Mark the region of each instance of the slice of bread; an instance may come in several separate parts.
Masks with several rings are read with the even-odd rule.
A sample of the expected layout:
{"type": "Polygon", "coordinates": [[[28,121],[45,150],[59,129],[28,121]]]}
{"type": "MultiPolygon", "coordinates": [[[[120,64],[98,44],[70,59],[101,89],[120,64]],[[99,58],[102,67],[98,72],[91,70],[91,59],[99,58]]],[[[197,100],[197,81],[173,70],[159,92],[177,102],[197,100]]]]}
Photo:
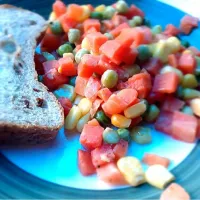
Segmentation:
{"type": "Polygon", "coordinates": [[[47,24],[45,20],[40,16],[38,14],[9,5],[1,5],[0,8],[0,144],[23,143],[43,143],[55,138],[58,131],[64,124],[64,116],[62,108],[53,94],[47,91],[47,88],[41,83],[37,81],[37,74],[35,70],[34,58],[34,54],[36,46],[36,40],[39,38],[46,28],[47,24]]]}

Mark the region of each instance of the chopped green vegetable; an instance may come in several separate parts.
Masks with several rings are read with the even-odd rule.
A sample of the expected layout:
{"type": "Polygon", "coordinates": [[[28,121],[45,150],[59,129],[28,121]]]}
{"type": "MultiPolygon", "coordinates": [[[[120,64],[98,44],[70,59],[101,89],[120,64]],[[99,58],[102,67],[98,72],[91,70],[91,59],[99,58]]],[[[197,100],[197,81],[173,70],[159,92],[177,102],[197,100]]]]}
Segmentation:
{"type": "Polygon", "coordinates": [[[106,19],[111,19],[112,18],[116,11],[112,6],[107,6],[103,12],[103,18],[106,19]]]}
{"type": "Polygon", "coordinates": [[[143,25],[150,27],[151,27],[151,23],[149,19],[144,18],[143,21],[143,25]]]}
{"type": "Polygon", "coordinates": [[[194,74],[188,74],[184,75],[181,85],[186,88],[196,88],[198,86],[198,82],[194,74]]]}
{"type": "Polygon", "coordinates": [[[59,47],[57,51],[60,56],[63,56],[64,53],[70,53],[74,50],[73,49],[71,45],[67,43],[68,44],[64,44],[59,47]]]}
{"type": "Polygon", "coordinates": [[[103,138],[104,142],[108,143],[109,144],[114,144],[118,143],[120,139],[118,133],[114,130],[110,128],[106,128],[103,133],[103,138]]]}
{"type": "Polygon", "coordinates": [[[87,49],[82,48],[84,49],[80,49],[76,54],[75,57],[75,61],[79,64],[80,63],[83,56],[83,55],[87,54],[91,54],[90,53],[87,49]]]}
{"type": "Polygon", "coordinates": [[[118,129],[117,132],[120,138],[124,140],[129,141],[130,139],[130,131],[127,129],[118,129]]]}
{"type": "Polygon", "coordinates": [[[146,144],[151,143],[152,139],[151,132],[149,131],[152,131],[148,128],[139,126],[134,127],[131,131],[131,136],[132,140],[139,144],[146,144]]]}
{"type": "Polygon", "coordinates": [[[47,61],[54,60],[56,60],[54,56],[51,54],[47,52],[43,52],[42,55],[44,56],[47,61]]]}
{"type": "Polygon", "coordinates": [[[182,112],[189,115],[193,115],[193,111],[191,107],[189,106],[184,106],[182,110],[182,112]]]}
{"type": "Polygon", "coordinates": [[[148,60],[152,55],[152,53],[150,51],[149,47],[146,45],[140,45],[138,48],[138,59],[142,61],[148,60]]]}
{"type": "Polygon", "coordinates": [[[113,70],[106,70],[103,74],[101,78],[101,82],[104,87],[111,88],[115,87],[117,83],[118,79],[118,74],[113,70]]]}
{"type": "Polygon", "coordinates": [[[62,33],[63,31],[62,27],[59,21],[55,21],[50,23],[50,27],[52,32],[53,33],[57,35],[62,33]]]}
{"type": "Polygon", "coordinates": [[[105,115],[103,111],[98,111],[95,116],[95,117],[99,123],[103,124],[101,125],[106,125],[110,123],[110,119],[105,115]]]}
{"type": "Polygon", "coordinates": [[[152,28],[151,30],[152,34],[157,35],[155,34],[160,34],[162,31],[162,26],[161,25],[157,25],[153,27],[152,28]]]}
{"type": "Polygon", "coordinates": [[[153,104],[149,106],[147,112],[145,113],[145,117],[144,117],[147,122],[154,122],[157,118],[159,116],[160,110],[156,105],[153,104]]]}
{"type": "Polygon", "coordinates": [[[80,30],[76,29],[70,29],[68,32],[68,39],[70,43],[74,43],[79,41],[81,35],[80,30]]]}
{"type": "Polygon", "coordinates": [[[178,86],[176,93],[176,96],[179,98],[183,98],[183,87],[182,86],[178,86]]]}
{"type": "Polygon", "coordinates": [[[103,15],[102,12],[91,12],[90,17],[90,18],[102,20],[103,19],[103,15]]]}
{"type": "Polygon", "coordinates": [[[135,20],[136,26],[140,26],[142,24],[143,20],[141,16],[134,16],[133,18],[134,22],[135,20]]]}
{"type": "Polygon", "coordinates": [[[188,88],[184,88],[183,91],[183,99],[186,100],[196,98],[196,97],[200,97],[200,92],[197,90],[188,88]]]}
{"type": "Polygon", "coordinates": [[[116,4],[116,10],[120,13],[126,13],[128,10],[128,6],[126,2],[122,0],[119,0],[116,4]]]}
{"type": "Polygon", "coordinates": [[[188,48],[190,45],[191,44],[187,41],[183,40],[181,40],[181,45],[185,47],[186,48],[188,48]]]}

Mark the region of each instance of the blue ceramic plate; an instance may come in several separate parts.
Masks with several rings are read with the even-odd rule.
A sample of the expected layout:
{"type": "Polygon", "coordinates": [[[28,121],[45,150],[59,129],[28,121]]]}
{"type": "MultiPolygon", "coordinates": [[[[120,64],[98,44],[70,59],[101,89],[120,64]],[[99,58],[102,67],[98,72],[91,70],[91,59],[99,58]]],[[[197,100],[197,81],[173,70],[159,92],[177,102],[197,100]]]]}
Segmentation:
{"type": "MultiPolygon", "coordinates": [[[[0,198],[65,198],[92,199],[97,198],[101,199],[112,198],[125,199],[129,198],[134,199],[158,199],[162,191],[156,189],[148,185],[143,185],[137,188],[127,186],[113,187],[98,180],[96,176],[87,177],[83,177],[80,173],[77,166],[77,149],[81,148],[78,139],[80,134],[68,134],[62,129],[55,141],[48,144],[31,147],[14,147],[5,149],[1,149],[0,160],[0,198]]],[[[200,152],[200,148],[198,144],[189,144],[174,140],[166,135],[156,131],[151,125],[153,139],[153,143],[148,145],[142,146],[135,144],[130,145],[128,154],[137,157],[141,159],[145,152],[155,153],[162,156],[168,157],[171,161],[170,168],[177,178],[177,182],[179,183],[190,192],[192,198],[196,198],[200,197],[200,178],[199,174],[200,166],[198,159],[200,152]]],[[[146,14],[146,17],[151,20],[152,25],[160,24],[164,27],[168,23],[172,23],[177,26],[184,13],[174,8],[154,0],[134,0],[127,3],[133,3],[140,7],[146,14]]],[[[43,0],[31,2],[26,0],[13,0],[1,1],[0,3],[7,3],[19,6],[37,12],[46,17],[50,12],[53,1],[49,0],[43,0]]],[[[200,48],[200,42],[198,37],[200,32],[197,28],[187,39],[193,45],[200,48]]],[[[96,0],[94,5],[103,4],[101,3],[110,4],[114,1],[102,1],[96,0]]],[[[76,0],[72,2],[82,4],[92,3],[88,0],[83,2],[76,0]]]]}

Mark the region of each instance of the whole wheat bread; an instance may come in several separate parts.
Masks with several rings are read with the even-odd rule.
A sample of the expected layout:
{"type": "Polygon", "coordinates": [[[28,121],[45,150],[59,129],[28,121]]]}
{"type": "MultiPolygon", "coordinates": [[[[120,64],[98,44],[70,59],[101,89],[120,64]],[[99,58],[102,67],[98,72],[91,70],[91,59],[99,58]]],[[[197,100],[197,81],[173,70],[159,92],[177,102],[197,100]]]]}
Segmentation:
{"type": "Polygon", "coordinates": [[[50,140],[54,138],[64,122],[63,110],[62,108],[53,94],[48,92],[46,87],[41,83],[37,81],[37,74],[35,70],[34,58],[33,60],[36,45],[36,41],[46,29],[46,21],[40,16],[38,14],[9,5],[1,5],[0,8],[0,144],[4,143],[42,143],[50,140]]]}

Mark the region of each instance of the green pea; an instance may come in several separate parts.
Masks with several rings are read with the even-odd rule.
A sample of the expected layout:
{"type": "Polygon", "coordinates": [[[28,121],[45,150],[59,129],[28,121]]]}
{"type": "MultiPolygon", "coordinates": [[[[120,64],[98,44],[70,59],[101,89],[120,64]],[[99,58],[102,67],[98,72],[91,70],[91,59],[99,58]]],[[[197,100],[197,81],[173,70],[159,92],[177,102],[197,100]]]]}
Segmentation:
{"type": "Polygon", "coordinates": [[[197,90],[188,88],[184,88],[183,91],[183,99],[186,100],[192,99],[198,97],[200,97],[200,92],[197,90]]]}
{"type": "Polygon", "coordinates": [[[195,70],[195,75],[199,76],[200,74],[200,57],[196,56],[195,57],[197,65],[196,69],[195,70]]]}
{"type": "Polygon", "coordinates": [[[101,78],[101,82],[104,87],[111,88],[115,87],[117,83],[118,79],[118,74],[113,70],[106,70],[103,74],[101,78]]]}
{"type": "Polygon", "coordinates": [[[76,80],[77,76],[74,76],[70,78],[69,84],[75,87],[76,80]]]}
{"type": "Polygon", "coordinates": [[[52,32],[53,33],[57,35],[62,33],[63,31],[62,27],[59,21],[55,21],[50,23],[50,27],[52,32]]]}
{"type": "Polygon", "coordinates": [[[191,115],[193,115],[193,111],[191,107],[189,106],[184,106],[181,111],[186,114],[191,115]]]}
{"type": "Polygon", "coordinates": [[[149,19],[144,18],[143,21],[143,25],[150,27],[151,27],[151,23],[149,19]]]}
{"type": "Polygon", "coordinates": [[[188,74],[184,75],[181,85],[186,88],[196,88],[198,86],[198,82],[194,74],[188,74]]]}
{"type": "Polygon", "coordinates": [[[138,27],[139,26],[143,23],[143,20],[141,16],[134,16],[133,19],[138,27]]]}
{"type": "Polygon", "coordinates": [[[75,89],[73,86],[67,84],[63,84],[61,87],[54,91],[54,95],[58,98],[63,97],[67,98],[72,102],[73,102],[76,96],[75,89]]]}
{"type": "Polygon", "coordinates": [[[110,33],[104,33],[104,35],[109,39],[107,40],[111,40],[114,39],[113,35],[110,33]]]}
{"type": "Polygon", "coordinates": [[[114,144],[118,143],[120,139],[118,133],[114,130],[110,128],[106,128],[103,133],[103,138],[104,142],[108,143],[109,144],[114,144]]]}
{"type": "Polygon", "coordinates": [[[62,45],[58,48],[57,53],[61,56],[63,56],[64,53],[71,53],[73,50],[72,46],[69,44],[64,44],[62,45]]]}
{"type": "Polygon", "coordinates": [[[103,124],[101,125],[106,125],[110,123],[110,119],[105,115],[103,111],[98,111],[95,116],[95,117],[99,123],[103,124]]]}
{"type": "Polygon", "coordinates": [[[75,55],[75,60],[77,64],[78,62],[78,65],[81,61],[82,57],[86,54],[90,54],[90,52],[86,49],[82,48],[84,49],[80,49],[75,55]]]}
{"type": "Polygon", "coordinates": [[[103,15],[102,12],[91,12],[90,17],[91,18],[101,20],[103,19],[103,15]]]}
{"type": "Polygon", "coordinates": [[[129,25],[129,26],[133,28],[137,26],[136,21],[133,19],[132,19],[128,21],[129,25]]]}
{"type": "Polygon", "coordinates": [[[68,39],[70,43],[74,43],[78,41],[79,41],[81,35],[80,30],[76,29],[69,29],[68,34],[68,39]]]}
{"type": "Polygon", "coordinates": [[[139,126],[134,127],[131,131],[131,136],[132,140],[139,144],[147,144],[151,143],[152,139],[151,132],[149,131],[152,131],[148,128],[139,126]]]}
{"type": "Polygon", "coordinates": [[[120,138],[127,141],[130,141],[130,131],[127,129],[118,129],[117,132],[120,138]]]}
{"type": "Polygon", "coordinates": [[[152,55],[152,53],[150,51],[149,47],[146,45],[140,45],[138,48],[138,59],[142,61],[148,60],[152,55]]]}
{"type": "Polygon", "coordinates": [[[56,60],[54,56],[51,54],[47,52],[43,52],[42,55],[44,56],[47,61],[54,60],[56,60]]]}
{"type": "Polygon", "coordinates": [[[145,117],[144,117],[147,122],[154,122],[157,118],[159,116],[160,110],[156,105],[153,104],[149,106],[147,112],[145,113],[145,117]]]}
{"type": "Polygon", "coordinates": [[[111,19],[115,13],[117,11],[111,6],[107,6],[103,12],[103,19],[111,19]]]}
{"type": "Polygon", "coordinates": [[[185,40],[181,40],[181,45],[185,47],[186,48],[187,48],[191,45],[190,44],[189,42],[185,40]]]}
{"type": "Polygon", "coordinates": [[[178,86],[176,93],[176,96],[179,98],[183,98],[183,87],[182,86],[178,86]]]}
{"type": "Polygon", "coordinates": [[[157,34],[161,33],[162,31],[162,26],[158,25],[154,26],[151,30],[152,34],[156,35],[157,34]]]}
{"type": "Polygon", "coordinates": [[[41,82],[43,81],[43,76],[42,75],[38,75],[38,81],[41,82]]]}
{"type": "Polygon", "coordinates": [[[116,4],[116,10],[120,13],[126,13],[128,10],[128,6],[126,2],[122,0],[119,0],[116,4]]]}

